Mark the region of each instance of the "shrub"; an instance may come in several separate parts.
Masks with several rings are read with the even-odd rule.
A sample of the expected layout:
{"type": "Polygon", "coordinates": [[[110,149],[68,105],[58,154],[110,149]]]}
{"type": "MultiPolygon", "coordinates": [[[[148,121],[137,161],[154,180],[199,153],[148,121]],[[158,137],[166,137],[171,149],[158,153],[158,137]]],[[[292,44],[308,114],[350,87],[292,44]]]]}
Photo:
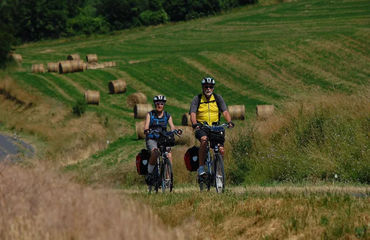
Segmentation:
{"type": "Polygon", "coordinates": [[[73,114],[78,115],[76,116],[81,116],[85,113],[87,106],[86,102],[82,99],[78,99],[72,109],[73,114]]]}
{"type": "Polygon", "coordinates": [[[76,17],[68,20],[67,25],[67,31],[68,35],[75,35],[84,34],[89,35],[95,33],[105,33],[109,31],[109,23],[105,21],[102,17],[95,17],[84,15],[80,15],[76,17]]]}
{"type": "Polygon", "coordinates": [[[162,9],[163,10],[155,11],[147,10],[141,13],[139,17],[143,25],[157,25],[159,24],[168,22],[168,16],[166,12],[162,9]]]}
{"type": "Polygon", "coordinates": [[[9,52],[12,50],[12,43],[14,42],[14,38],[10,31],[9,27],[4,24],[0,22],[0,68],[4,67],[8,57],[9,52]]]}

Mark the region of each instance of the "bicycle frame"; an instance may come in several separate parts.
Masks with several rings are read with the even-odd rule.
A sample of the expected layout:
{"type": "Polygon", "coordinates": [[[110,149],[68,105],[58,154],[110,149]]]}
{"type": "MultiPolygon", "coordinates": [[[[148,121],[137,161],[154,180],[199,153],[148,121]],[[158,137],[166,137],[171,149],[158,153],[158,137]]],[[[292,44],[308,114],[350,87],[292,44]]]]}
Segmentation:
{"type": "MultiPolygon", "coordinates": [[[[172,192],[173,186],[173,180],[172,165],[168,157],[169,152],[167,151],[167,147],[165,146],[159,146],[159,149],[158,147],[160,153],[157,159],[156,165],[154,170],[157,174],[157,179],[154,185],[154,188],[157,193],[160,187],[162,188],[162,192],[165,192],[166,188],[171,192],[172,192]]],[[[149,184],[149,192],[151,192],[153,186],[149,184]]],[[[177,135],[177,130],[171,131],[177,135]]]]}
{"type": "MultiPolygon", "coordinates": [[[[207,179],[206,183],[208,192],[210,190],[211,184],[215,186],[217,192],[219,193],[224,191],[224,187],[225,177],[223,163],[223,158],[219,151],[220,144],[215,145],[213,149],[213,154],[211,154],[211,145],[210,141],[208,141],[207,148],[207,155],[205,161],[207,175],[207,179]],[[220,170],[220,173],[218,173],[218,170],[220,170]]],[[[226,124],[222,124],[221,127],[223,127],[227,126],[226,124]]],[[[204,183],[200,183],[200,187],[202,191],[202,184],[204,183]]],[[[205,126],[211,129],[211,127],[207,125],[205,126]]]]}

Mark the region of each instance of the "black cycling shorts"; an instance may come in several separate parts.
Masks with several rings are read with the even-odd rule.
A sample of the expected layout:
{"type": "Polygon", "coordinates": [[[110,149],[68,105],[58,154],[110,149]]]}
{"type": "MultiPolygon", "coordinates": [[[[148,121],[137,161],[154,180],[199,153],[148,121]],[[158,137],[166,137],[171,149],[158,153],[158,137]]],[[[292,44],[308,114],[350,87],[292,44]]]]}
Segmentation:
{"type": "Polygon", "coordinates": [[[200,141],[203,136],[208,136],[207,132],[201,129],[199,129],[195,131],[195,137],[200,141]]]}

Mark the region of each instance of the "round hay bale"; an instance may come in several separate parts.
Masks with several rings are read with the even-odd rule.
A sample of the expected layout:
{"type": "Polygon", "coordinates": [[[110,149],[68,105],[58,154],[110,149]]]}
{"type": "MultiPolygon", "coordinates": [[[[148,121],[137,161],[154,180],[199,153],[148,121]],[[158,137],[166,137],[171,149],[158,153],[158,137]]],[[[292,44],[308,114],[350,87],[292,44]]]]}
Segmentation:
{"type": "Polygon", "coordinates": [[[139,121],[141,122],[136,122],[135,125],[137,138],[140,139],[145,139],[144,129],[145,121],[139,121]]]}
{"type": "Polygon", "coordinates": [[[266,119],[273,114],[274,110],[274,105],[257,105],[256,108],[256,114],[258,119],[266,119]]]}
{"type": "Polygon", "coordinates": [[[120,93],[124,93],[126,90],[126,82],[124,80],[120,79],[117,80],[111,81],[110,81],[108,85],[110,93],[112,94],[117,93],[115,94],[120,93]]]}
{"type": "Polygon", "coordinates": [[[192,126],[192,124],[190,118],[190,114],[188,113],[184,113],[182,116],[182,125],[185,126],[192,126]]]}
{"type": "Polygon", "coordinates": [[[230,112],[231,119],[236,120],[244,120],[245,118],[245,106],[243,105],[232,105],[228,107],[229,114],[230,112]]]}
{"type": "Polygon", "coordinates": [[[110,62],[105,62],[103,63],[104,67],[115,67],[116,65],[116,63],[112,61],[108,61],[110,62]]]}
{"type": "Polygon", "coordinates": [[[22,63],[23,59],[21,55],[19,54],[12,53],[11,55],[10,53],[10,57],[17,63],[22,63]]]}
{"type": "Polygon", "coordinates": [[[87,103],[88,104],[94,104],[99,105],[100,99],[100,93],[101,92],[92,90],[88,90],[86,91],[85,92],[85,100],[87,103]]]}
{"type": "Polygon", "coordinates": [[[67,60],[80,60],[80,58],[79,54],[71,54],[67,56],[67,60]]]}
{"type": "Polygon", "coordinates": [[[59,62],[59,73],[71,73],[73,72],[73,68],[71,62],[72,61],[63,61],[59,62]]]}
{"type": "Polygon", "coordinates": [[[181,128],[183,131],[182,135],[179,137],[175,137],[175,141],[176,145],[194,145],[196,140],[194,134],[192,127],[186,126],[181,127],[181,128]]]}
{"type": "Polygon", "coordinates": [[[137,104],[142,104],[147,103],[147,98],[143,93],[139,92],[132,94],[128,96],[126,102],[127,100],[127,104],[129,107],[133,107],[137,104]]]}
{"type": "Polygon", "coordinates": [[[104,64],[97,63],[93,62],[95,63],[88,63],[87,65],[87,69],[100,69],[104,68],[104,64]]]}
{"type": "Polygon", "coordinates": [[[89,63],[95,63],[93,62],[97,63],[98,62],[98,58],[96,54],[88,54],[86,57],[86,61],[89,63]]]}
{"type": "Polygon", "coordinates": [[[48,72],[58,72],[59,70],[59,63],[52,62],[48,62],[50,63],[47,63],[47,66],[48,72]]]}
{"type": "Polygon", "coordinates": [[[81,60],[72,60],[74,61],[70,61],[70,62],[72,66],[72,72],[77,72],[84,71],[84,62],[81,60]]]}
{"type": "Polygon", "coordinates": [[[83,62],[82,67],[83,71],[87,70],[87,65],[88,67],[87,63],[83,62]]]}
{"type": "Polygon", "coordinates": [[[138,119],[142,119],[146,117],[146,114],[152,110],[153,110],[153,108],[151,104],[136,104],[134,107],[134,118],[138,119]]]}
{"type": "Polygon", "coordinates": [[[33,64],[32,67],[32,73],[45,73],[45,69],[43,64],[33,64]]]}

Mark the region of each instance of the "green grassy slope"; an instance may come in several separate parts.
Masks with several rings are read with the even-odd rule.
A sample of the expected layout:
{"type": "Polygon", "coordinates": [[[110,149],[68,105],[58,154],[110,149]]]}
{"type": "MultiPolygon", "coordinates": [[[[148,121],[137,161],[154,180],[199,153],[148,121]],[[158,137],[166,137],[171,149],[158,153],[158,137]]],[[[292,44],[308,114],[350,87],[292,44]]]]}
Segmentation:
{"type": "MultiPolygon", "coordinates": [[[[369,53],[370,49],[370,2],[365,0],[343,1],[303,0],[266,6],[258,6],[242,8],[223,15],[181,23],[123,31],[109,35],[38,42],[20,46],[17,50],[24,58],[23,70],[12,73],[13,77],[25,85],[36,89],[44,94],[70,106],[78,99],[82,97],[85,89],[100,90],[102,103],[98,106],[89,106],[88,110],[97,112],[113,118],[118,118],[130,127],[134,128],[133,110],[126,105],[126,96],[137,91],[143,91],[148,97],[149,101],[154,94],[165,94],[168,98],[167,110],[174,116],[175,124],[179,124],[183,113],[187,111],[192,97],[200,92],[200,81],[203,76],[212,75],[217,81],[216,92],[221,94],[229,105],[245,104],[248,117],[253,115],[256,104],[274,104],[278,106],[285,100],[304,95],[335,92],[350,93],[369,87],[370,71],[369,53]],[[31,74],[30,69],[32,64],[64,60],[69,53],[79,53],[82,57],[90,53],[97,53],[100,61],[117,61],[117,67],[62,75],[52,73],[40,74],[31,74]],[[109,95],[107,86],[108,81],[123,77],[128,82],[128,92],[123,95],[109,95]]],[[[133,154],[120,154],[115,150],[91,158],[96,166],[101,166],[95,162],[106,163],[115,158],[113,165],[122,164],[121,170],[133,154]]],[[[143,141],[138,142],[131,136],[122,136],[121,141],[130,142],[134,148],[133,152],[144,146],[143,141]]]]}

